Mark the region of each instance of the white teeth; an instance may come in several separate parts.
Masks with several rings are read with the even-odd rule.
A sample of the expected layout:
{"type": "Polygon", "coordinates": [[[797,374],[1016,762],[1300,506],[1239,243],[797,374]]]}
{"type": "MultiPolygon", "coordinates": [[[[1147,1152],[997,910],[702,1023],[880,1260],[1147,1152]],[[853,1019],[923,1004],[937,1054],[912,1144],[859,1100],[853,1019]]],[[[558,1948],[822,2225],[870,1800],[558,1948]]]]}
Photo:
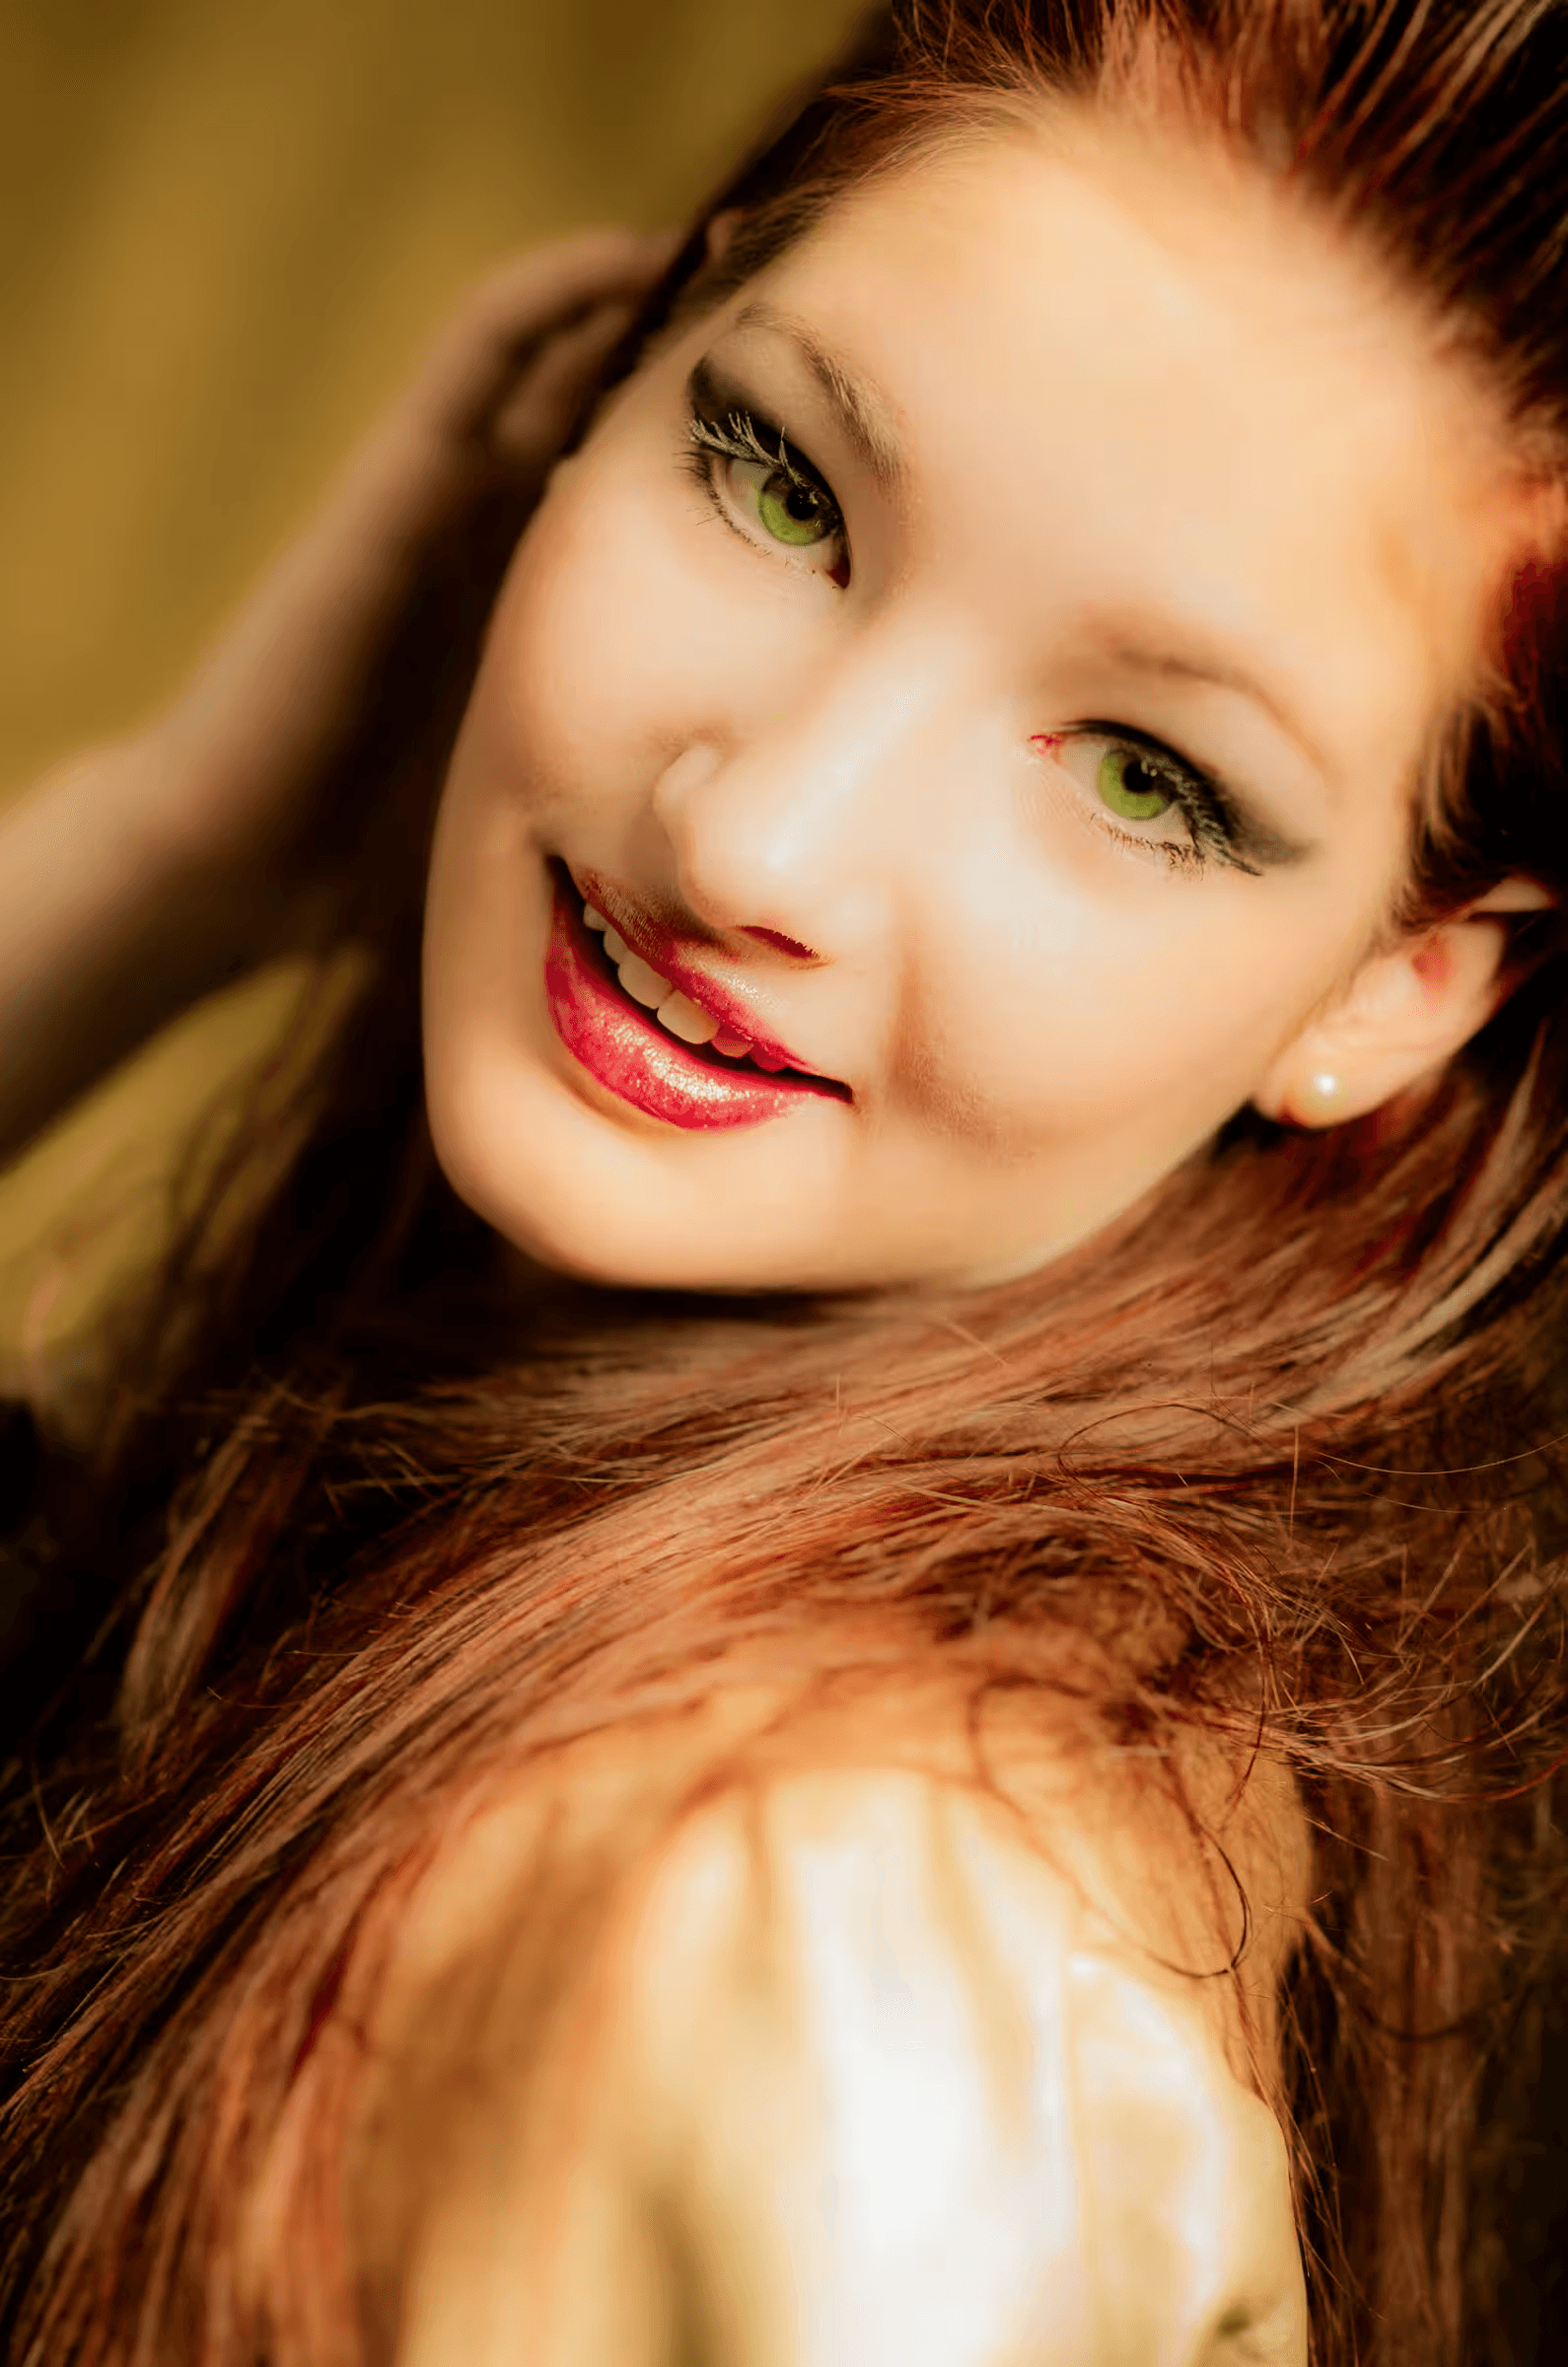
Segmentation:
{"type": "Polygon", "coordinates": [[[621,986],[634,1000],[653,1010],[661,1025],[677,1038],[695,1046],[709,1044],[726,1057],[737,1060],[751,1055],[757,1059],[757,1065],[771,1070],[784,1067],[785,1062],[765,1060],[754,1054],[750,1040],[722,1026],[718,1020],[667,980],[629,947],[604,914],[584,901],[584,926],[603,937],[606,952],[615,967],[621,986]]]}
{"type": "Polygon", "coordinates": [[[638,1002],[657,1010],[671,995],[671,984],[636,954],[626,954],[624,958],[617,958],[617,969],[621,986],[638,1002]]]}
{"type": "Polygon", "coordinates": [[[661,1024],[674,1035],[691,1044],[698,1045],[711,1041],[719,1032],[719,1023],[713,1016],[698,1007],[683,993],[678,990],[658,1006],[657,1016],[661,1024]]]}

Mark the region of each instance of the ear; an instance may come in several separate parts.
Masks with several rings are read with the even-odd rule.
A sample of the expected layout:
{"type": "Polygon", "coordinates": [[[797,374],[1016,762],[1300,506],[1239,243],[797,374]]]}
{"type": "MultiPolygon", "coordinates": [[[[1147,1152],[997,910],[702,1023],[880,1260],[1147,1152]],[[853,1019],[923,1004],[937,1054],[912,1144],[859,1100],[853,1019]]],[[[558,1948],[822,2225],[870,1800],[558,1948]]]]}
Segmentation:
{"type": "Polygon", "coordinates": [[[1252,1099],[1262,1114],[1298,1126],[1323,1127],[1370,1112],[1441,1066],[1491,1018],[1509,990],[1504,968],[1508,940],[1503,915],[1549,908],[1555,900],[1546,890],[1524,878],[1511,878],[1451,918],[1368,960],[1345,990],[1279,1053],[1252,1099]]]}

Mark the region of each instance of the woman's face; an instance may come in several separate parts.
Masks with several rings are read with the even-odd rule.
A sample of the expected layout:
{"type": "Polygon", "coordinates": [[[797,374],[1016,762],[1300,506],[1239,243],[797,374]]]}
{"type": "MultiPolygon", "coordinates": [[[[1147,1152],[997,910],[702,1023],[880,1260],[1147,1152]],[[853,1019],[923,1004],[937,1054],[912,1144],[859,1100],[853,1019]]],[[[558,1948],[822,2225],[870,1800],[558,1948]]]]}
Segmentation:
{"type": "Polygon", "coordinates": [[[1481,404],[1372,271],[1263,185],[1193,153],[1067,129],[972,140],[845,199],[814,235],[650,357],[554,479],[510,570],[443,801],[430,891],[426,990],[430,1109],[438,1151],[456,1187],[507,1238],[548,1263],[610,1282],[726,1289],[984,1280],[1041,1263],[1133,1203],[1246,1103],[1371,949],[1402,875],[1417,759],[1472,666],[1514,515],[1481,404]]]}

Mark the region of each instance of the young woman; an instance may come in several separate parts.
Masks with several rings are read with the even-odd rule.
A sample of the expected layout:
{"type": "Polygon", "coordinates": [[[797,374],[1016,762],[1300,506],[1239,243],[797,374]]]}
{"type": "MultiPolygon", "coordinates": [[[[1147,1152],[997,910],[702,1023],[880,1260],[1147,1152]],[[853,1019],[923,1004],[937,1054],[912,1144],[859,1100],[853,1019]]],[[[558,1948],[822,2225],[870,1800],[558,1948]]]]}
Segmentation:
{"type": "Polygon", "coordinates": [[[489,294],[175,716],[48,783],[9,826],[1,937],[12,1139],[184,994],[275,944],[358,949],[210,1154],[158,1287],[121,1325],[111,1384],[52,1415],[18,1542],[17,1766],[4,2168],[12,2350],[26,2361],[672,2356],[1298,2359],[1302,2309],[1264,2099],[1290,2126],[1319,2358],[1503,2357],[1494,2168],[1529,2078],[1525,1998],[1558,1902],[1546,1784],[1561,1734],[1549,1440],[1566,1157],[1560,965],[1568,12],[1547,4],[901,0],[721,195],[672,262],[613,238],[538,257],[489,294]],[[889,2236],[802,2233],[791,2195],[900,2191],[896,2145],[833,2151],[882,2023],[823,1972],[854,1897],[905,1867],[907,1992],[966,1996],[968,2156],[920,2086],[891,2083],[945,2173],[889,2236]],[[1023,2060],[1093,2103],[1069,2147],[973,2103],[1023,2060]],[[1160,2244],[1177,2263],[1140,2315],[1126,2296],[1160,2244]],[[808,2086],[822,2116],[721,2108],[808,2086]]]}

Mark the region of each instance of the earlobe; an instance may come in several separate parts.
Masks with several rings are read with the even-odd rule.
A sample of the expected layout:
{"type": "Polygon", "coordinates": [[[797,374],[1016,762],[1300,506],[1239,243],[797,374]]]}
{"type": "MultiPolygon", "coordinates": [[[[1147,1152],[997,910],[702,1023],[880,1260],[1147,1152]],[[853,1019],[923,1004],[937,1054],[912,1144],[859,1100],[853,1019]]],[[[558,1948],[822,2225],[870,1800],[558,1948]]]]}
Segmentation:
{"type": "Polygon", "coordinates": [[[1548,908],[1554,899],[1532,881],[1512,878],[1448,920],[1367,960],[1345,991],[1279,1053],[1251,1098],[1261,1113],[1287,1124],[1318,1130],[1370,1112],[1439,1070],[1491,1018],[1510,988],[1504,969],[1508,939],[1503,916],[1548,908]]]}

